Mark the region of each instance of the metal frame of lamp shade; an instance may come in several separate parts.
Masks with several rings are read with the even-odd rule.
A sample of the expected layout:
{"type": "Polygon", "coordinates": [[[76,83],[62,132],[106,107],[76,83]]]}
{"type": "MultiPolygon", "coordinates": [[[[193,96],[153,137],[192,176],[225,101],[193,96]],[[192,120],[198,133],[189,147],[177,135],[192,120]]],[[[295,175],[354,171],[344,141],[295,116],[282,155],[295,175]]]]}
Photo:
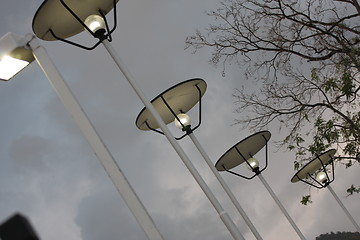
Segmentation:
{"type": "MultiPolygon", "coordinates": [[[[146,209],[116,162],[114,158],[90,121],[58,70],[47,53],[44,47],[40,46],[37,40],[34,36],[29,34],[19,42],[16,48],[24,48],[30,51],[45,74],[66,109],[73,117],[77,125],[94,151],[96,156],[116,188],[122,197],[137,221],[149,239],[154,239],[159,240],[163,239],[146,209]]],[[[24,52],[26,53],[25,57],[28,58],[28,52],[24,52]]],[[[21,58],[21,54],[16,56],[21,58]]],[[[22,37],[16,37],[19,39],[22,37]]]]}
{"type": "MultiPolygon", "coordinates": [[[[207,86],[206,82],[202,79],[198,78],[194,78],[182,82],[166,90],[150,101],[162,118],[165,124],[168,124],[172,122],[177,119],[183,127],[184,131],[192,131],[196,129],[200,126],[201,122],[201,99],[204,94],[206,90],[207,86]],[[177,115],[181,113],[185,113],[194,107],[199,102],[198,117],[198,123],[195,127],[191,128],[184,128],[185,126],[182,124],[177,115]]],[[[145,106],[138,115],[135,122],[136,126],[141,130],[148,131],[146,130],[151,130],[164,135],[164,133],[158,130],[159,126],[151,114],[145,106]]],[[[186,133],[179,137],[175,137],[176,140],[179,140],[185,137],[189,133],[186,133]]]]}
{"type": "Polygon", "coordinates": [[[320,189],[324,188],[332,182],[333,182],[335,178],[334,175],[334,156],[336,152],[336,150],[335,149],[331,149],[319,155],[305,165],[299,170],[295,173],[295,175],[291,178],[291,182],[294,183],[300,181],[305,183],[316,188],[320,189]],[[323,182],[319,182],[313,175],[317,172],[321,170],[322,169],[325,174],[327,179],[323,182]],[[332,171],[332,179],[330,179],[326,166],[328,165],[331,164],[332,168],[331,173],[332,171]],[[309,180],[308,181],[309,178],[318,184],[316,185],[309,180]]]}
{"type": "MultiPolygon", "coordinates": [[[[261,240],[262,238],[234,195],[224,180],[220,175],[202,146],[194,134],[193,131],[199,127],[201,123],[201,100],[206,90],[206,81],[196,78],[181,82],[172,87],[164,91],[152,100],[151,101],[154,106],[159,113],[166,124],[170,124],[176,119],[179,121],[185,134],[175,139],[179,140],[188,135],[208,165],[223,188],[254,235],[256,239],[261,240]],[[188,126],[184,126],[178,117],[178,114],[187,112],[193,108],[197,103],[199,104],[198,115],[199,118],[198,123],[195,127],[188,126]]],[[[135,122],[136,126],[141,130],[151,130],[161,134],[164,134],[156,128],[160,128],[149,113],[145,106],[140,112],[135,122]]]]}
{"type": "Polygon", "coordinates": [[[253,134],[239,142],[227,151],[220,157],[215,166],[218,171],[225,171],[248,180],[252,179],[257,175],[282,212],[295,231],[302,240],[306,240],[306,239],[286,210],[261,173],[267,168],[268,163],[268,154],[267,145],[272,133],[268,131],[262,131],[253,134]],[[255,154],[261,150],[265,146],[266,148],[266,162],[265,167],[261,169],[258,167],[253,168],[248,161],[249,159],[254,157],[255,154]],[[254,173],[254,176],[248,177],[229,170],[239,165],[244,163],[245,161],[249,168],[251,168],[254,173]]]}
{"type": "Polygon", "coordinates": [[[215,166],[218,171],[226,171],[237,176],[239,176],[248,180],[252,179],[266,169],[268,165],[268,146],[267,144],[272,134],[268,131],[261,131],[249,136],[242,140],[232,147],[222,155],[216,163],[215,166]],[[265,166],[260,170],[259,168],[253,169],[248,160],[251,158],[265,146],[266,151],[265,166]],[[252,177],[245,176],[230,170],[231,169],[245,162],[253,170],[254,174],[252,177]]]}
{"type": "Polygon", "coordinates": [[[360,232],[360,227],[337,195],[330,185],[335,179],[334,172],[334,162],[335,158],[334,157],[336,150],[335,149],[331,149],[322,153],[309,162],[305,165],[291,178],[291,182],[294,183],[300,181],[311,186],[319,189],[326,188],[329,190],[337,202],[351,222],[354,225],[358,232],[360,232]],[[326,175],[326,179],[322,182],[318,181],[313,175],[321,170],[321,168],[326,175]],[[332,171],[332,179],[329,178],[326,167],[330,163],[332,167],[331,173],[332,171]],[[316,185],[309,180],[309,178],[318,184],[316,185]]]}
{"type": "MultiPolygon", "coordinates": [[[[208,198],[218,213],[221,219],[233,237],[238,240],[243,240],[244,238],[234,223],[229,216],[224,210],[196,169],[184,151],[176,141],[159,114],[144,94],[127,68],[120,58],[119,56],[106,37],[106,31],[103,31],[103,35],[91,34],[95,37],[99,39],[110,55],[131,86],[145,106],[150,112],[166,137],[183,162],[208,198]]],[[[88,1],[85,3],[73,0],[69,0],[67,4],[69,6],[74,2],[83,3],[75,10],[70,10],[80,17],[75,17],[64,20],[62,19],[55,19],[50,15],[64,10],[64,8],[60,5],[51,8],[55,0],[46,0],[38,10],[33,20],[33,28],[36,35],[45,40],[55,40],[53,39],[45,39],[42,33],[36,30],[34,26],[41,26],[42,32],[45,33],[50,32],[50,28],[54,33],[64,29],[66,30],[64,34],[65,37],[70,37],[79,33],[85,29],[83,26],[85,17],[86,17],[99,11],[99,0],[94,0],[88,1]],[[48,12],[49,8],[53,10],[53,13],[48,12]],[[72,28],[72,31],[68,31],[67,28],[72,28]],[[54,24],[56,21],[56,27],[54,24]]],[[[103,2],[110,2],[110,0],[103,0],[103,2]]]]}
{"type": "Polygon", "coordinates": [[[111,34],[115,31],[117,24],[116,3],[120,0],[87,0],[87,5],[80,1],[67,1],[67,3],[63,0],[45,0],[35,14],[32,24],[33,30],[37,37],[43,40],[50,41],[59,40],[72,45],[88,50],[94,50],[102,41],[106,39],[111,42],[112,40],[111,34]],[[93,14],[99,14],[105,20],[106,30],[104,34],[97,34],[92,32],[84,22],[87,17],[93,14]],[[85,28],[89,34],[98,39],[97,43],[90,47],[86,46],[80,44],[66,39],[83,31],[85,28]],[[113,9],[114,26],[110,29],[105,15],[113,9]],[[50,16],[48,12],[53,12],[50,16]],[[46,22],[42,20],[46,18],[46,22]],[[57,20],[61,18],[61,22],[57,20]]]}

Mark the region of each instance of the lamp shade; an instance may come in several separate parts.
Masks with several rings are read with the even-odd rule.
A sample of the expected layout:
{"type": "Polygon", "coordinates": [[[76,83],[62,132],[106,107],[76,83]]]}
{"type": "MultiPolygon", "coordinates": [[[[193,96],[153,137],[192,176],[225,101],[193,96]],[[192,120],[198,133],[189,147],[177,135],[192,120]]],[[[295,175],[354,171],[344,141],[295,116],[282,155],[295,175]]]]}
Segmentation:
{"type": "MultiPolygon", "coordinates": [[[[163,92],[151,101],[152,104],[160,115],[166,124],[173,122],[175,117],[173,113],[169,109],[166,105],[163,100],[169,105],[176,115],[180,113],[185,113],[193,107],[199,102],[199,98],[203,96],[206,90],[207,86],[206,82],[202,79],[198,78],[188,80],[184,81],[170,88],[163,92]],[[198,95],[200,90],[200,96],[198,95]]],[[[150,130],[151,128],[155,129],[159,128],[159,126],[147,108],[143,108],[139,114],[136,120],[136,126],[141,130],[150,130]]]]}
{"type": "Polygon", "coordinates": [[[270,138],[272,134],[268,131],[260,131],[242,140],[232,147],[220,157],[215,166],[218,171],[222,171],[229,170],[243,163],[247,160],[251,158],[266,145],[270,138]],[[240,156],[239,152],[242,154],[240,156]]]}
{"type": "Polygon", "coordinates": [[[324,166],[325,166],[333,161],[333,158],[336,152],[336,150],[335,149],[331,149],[327,151],[318,156],[304,166],[291,178],[291,182],[294,183],[306,178],[309,175],[313,174],[324,166]]]}
{"type": "Polygon", "coordinates": [[[26,39],[17,35],[10,33],[5,34],[0,40],[0,80],[9,80],[34,60],[32,52],[26,45],[26,39]]]}
{"type": "MultiPolygon", "coordinates": [[[[49,41],[57,40],[50,32],[50,28],[59,38],[65,39],[75,35],[83,31],[84,27],[78,21],[63,5],[60,0],[45,0],[37,11],[33,19],[32,26],[35,35],[41,39],[49,41]]],[[[74,0],[66,0],[65,2],[74,13],[79,17],[82,22],[91,15],[98,14],[100,9],[105,14],[112,10],[114,4],[114,0],[88,0],[84,1],[74,0]]]]}

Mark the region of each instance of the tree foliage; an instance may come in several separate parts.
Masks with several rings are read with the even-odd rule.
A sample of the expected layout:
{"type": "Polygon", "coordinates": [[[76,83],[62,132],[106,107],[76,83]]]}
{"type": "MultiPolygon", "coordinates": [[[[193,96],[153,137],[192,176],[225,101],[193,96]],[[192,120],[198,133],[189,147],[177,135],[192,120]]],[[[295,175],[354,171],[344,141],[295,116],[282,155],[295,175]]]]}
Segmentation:
{"type": "Polygon", "coordinates": [[[311,195],[305,195],[307,196],[303,196],[301,201],[300,202],[301,204],[306,205],[309,203],[312,203],[311,199],[310,201],[311,195]]]}
{"type": "MultiPolygon", "coordinates": [[[[186,39],[186,48],[191,48],[195,52],[204,47],[212,48],[212,55],[209,61],[215,65],[222,65],[225,74],[227,64],[236,63],[245,71],[246,77],[261,84],[259,89],[240,88],[234,93],[238,113],[249,113],[235,120],[241,126],[255,131],[265,128],[274,121],[280,121],[282,129],[289,130],[281,145],[296,153],[295,169],[301,167],[303,163],[331,147],[336,148],[340,157],[338,161],[348,167],[360,162],[360,104],[359,100],[360,80],[360,3],[355,0],[308,0],[304,1],[286,0],[222,0],[219,9],[206,13],[215,20],[204,32],[198,30],[186,39]]],[[[359,189],[352,186],[352,193],[359,189]]]]}

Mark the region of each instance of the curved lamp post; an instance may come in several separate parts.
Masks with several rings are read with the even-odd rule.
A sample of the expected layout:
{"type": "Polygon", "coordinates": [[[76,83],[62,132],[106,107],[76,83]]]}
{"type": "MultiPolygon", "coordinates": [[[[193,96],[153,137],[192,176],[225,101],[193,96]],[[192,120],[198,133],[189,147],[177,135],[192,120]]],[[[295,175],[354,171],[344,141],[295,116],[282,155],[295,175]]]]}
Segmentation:
{"type": "MultiPolygon", "coordinates": [[[[166,124],[174,122],[175,126],[185,132],[182,136],[174,138],[179,140],[188,135],[203,157],[223,188],[254,235],[258,240],[262,239],[260,235],[253,224],[228,186],[215,167],[200,143],[192,132],[199,127],[201,123],[201,99],[205,92],[207,87],[206,83],[203,79],[197,78],[184,81],[166,90],[153,99],[151,102],[166,124]],[[198,111],[198,122],[195,127],[191,127],[191,119],[186,113],[198,103],[199,108],[198,111]]],[[[136,126],[141,130],[151,130],[161,134],[165,134],[158,130],[159,126],[146,107],[140,112],[136,120],[136,126]]]]}
{"type": "Polygon", "coordinates": [[[268,164],[268,149],[267,144],[272,134],[268,131],[262,131],[254,134],[246,138],[238,143],[232,147],[220,157],[215,166],[218,171],[225,171],[240,177],[250,180],[257,176],[261,181],[272,197],[293,228],[301,239],[305,240],[305,238],[278,198],[270,187],[266,180],[264,178],[261,173],[267,168],[268,164]],[[254,174],[249,177],[235,172],[230,170],[231,169],[244,163],[254,174]],[[266,160],[265,165],[261,170],[260,168],[258,160],[254,158],[254,155],[264,147],[265,145],[266,151],[266,160]]]}
{"type": "Polygon", "coordinates": [[[139,198],[133,189],[100,136],[73,94],[60,73],[48,55],[44,47],[40,46],[37,39],[33,35],[29,35],[24,38],[9,33],[0,39],[0,75],[4,81],[9,79],[24,68],[16,65],[17,61],[23,61],[30,63],[35,59],[48,79],[67,111],[71,114],[82,133],[92,148],[107,174],[122,197],[137,221],[149,239],[159,240],[163,239],[161,235],[149,214],[139,198]],[[4,61],[4,56],[10,56],[16,60],[10,60],[11,69],[6,62],[9,58],[5,57],[5,64],[6,68],[2,68],[4,61]],[[12,71],[8,72],[9,69],[12,71]]]}
{"type": "Polygon", "coordinates": [[[335,192],[330,185],[334,180],[334,156],[337,150],[331,149],[321,154],[305,165],[291,178],[291,182],[295,183],[299,181],[303,182],[311,186],[319,189],[326,188],[329,190],[344,212],[351,222],[354,225],[358,232],[360,232],[360,228],[359,226],[351,215],[335,192]],[[326,168],[326,167],[331,164],[331,170],[332,174],[331,179],[326,168]]]}
{"type": "Polygon", "coordinates": [[[44,40],[50,41],[59,40],[90,51],[102,43],[140,99],[149,111],[171,144],[206,195],[218,213],[220,217],[232,235],[236,239],[244,239],[227,213],[223,209],[218,201],[212,193],[183,150],[176,141],[156,110],[146,97],[125,65],[110,43],[112,40],[111,33],[116,29],[116,4],[118,0],[90,0],[86,1],[66,0],[66,4],[64,0],[45,0],[36,13],[33,20],[33,28],[35,35],[44,40]],[[92,47],[85,46],[67,39],[85,30],[98,40],[92,47]],[[110,29],[105,15],[113,9],[114,26],[110,29]]]}

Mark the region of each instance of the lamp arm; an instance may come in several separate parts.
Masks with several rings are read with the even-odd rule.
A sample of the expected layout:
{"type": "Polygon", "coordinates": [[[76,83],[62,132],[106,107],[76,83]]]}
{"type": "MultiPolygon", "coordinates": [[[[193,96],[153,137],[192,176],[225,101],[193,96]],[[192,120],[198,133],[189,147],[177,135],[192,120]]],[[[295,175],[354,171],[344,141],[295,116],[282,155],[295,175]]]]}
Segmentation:
{"type": "Polygon", "coordinates": [[[268,141],[264,135],[261,136],[264,138],[265,142],[265,152],[266,156],[265,159],[266,159],[264,168],[258,172],[260,173],[266,169],[268,165],[268,141]]]}
{"type": "Polygon", "coordinates": [[[66,9],[80,24],[94,37],[96,37],[95,35],[86,25],[76,14],[64,1],[65,0],[60,0],[60,2],[66,9]]]}
{"type": "MultiPolygon", "coordinates": [[[[184,128],[186,127],[184,125],[178,117],[177,115],[171,107],[167,102],[163,96],[161,96],[161,98],[163,102],[173,115],[178,122],[179,122],[183,129],[184,128]]],[[[181,110],[179,111],[182,113],[183,113],[181,110]]]]}
{"type": "Polygon", "coordinates": [[[302,182],[309,185],[314,187],[318,189],[322,189],[324,187],[320,187],[315,185],[310,182],[304,180],[299,177],[298,176],[296,173],[297,178],[302,182]]]}
{"type": "Polygon", "coordinates": [[[334,181],[335,180],[334,169],[334,161],[333,157],[331,157],[332,159],[332,163],[331,161],[332,167],[332,181],[331,179],[330,183],[334,181]]]}
{"type": "Polygon", "coordinates": [[[201,91],[199,87],[197,86],[199,85],[195,85],[196,89],[197,88],[199,95],[199,102],[198,117],[199,123],[198,121],[197,127],[196,125],[193,129],[192,127],[192,131],[196,130],[201,124],[202,120],[201,116],[202,108],[202,102],[201,91]]]}
{"type": "MultiPolygon", "coordinates": [[[[329,182],[321,183],[315,178],[311,175],[312,174],[307,173],[308,176],[322,187],[318,187],[318,189],[321,189],[325,187],[329,184],[329,182]]],[[[312,186],[314,186],[313,184],[312,186]]]]}
{"type": "Polygon", "coordinates": [[[332,174],[332,180],[330,180],[330,178],[326,170],[326,166],[324,164],[320,159],[319,157],[318,159],[320,162],[322,166],[323,170],[325,173],[328,181],[327,182],[325,185],[325,187],[334,181],[334,160],[332,156],[330,155],[328,156],[331,158],[332,174]]]}
{"type": "Polygon", "coordinates": [[[87,47],[77,43],[61,38],[56,35],[52,29],[49,29],[49,31],[54,38],[58,40],[69,44],[86,50],[92,50],[96,48],[101,42],[102,41],[99,41],[94,45],[91,47],[87,47]]]}
{"type": "MultiPolygon", "coordinates": [[[[110,30],[112,31],[110,32],[109,26],[107,21],[105,20],[105,25],[107,34],[106,34],[103,36],[102,37],[106,39],[107,38],[109,42],[112,42],[112,39],[111,34],[114,29],[110,30]]],[[[102,10],[100,9],[98,10],[103,19],[107,19],[106,18],[106,17],[102,10]]]]}
{"type": "Polygon", "coordinates": [[[108,34],[107,32],[106,37],[111,43],[112,39],[111,34],[113,33],[117,26],[117,15],[116,4],[116,0],[113,0],[113,10],[114,12],[113,17],[114,21],[113,25],[114,24],[112,29],[110,30],[108,25],[108,21],[107,23],[105,15],[102,11],[103,10],[99,10],[99,12],[105,20],[105,24],[107,29],[108,34]]]}
{"type": "Polygon", "coordinates": [[[158,130],[153,128],[149,125],[147,121],[145,121],[146,126],[151,130],[163,135],[164,135],[164,133],[158,130]]]}
{"type": "MultiPolygon", "coordinates": [[[[185,127],[178,117],[177,116],[176,114],[167,102],[163,96],[161,96],[162,101],[163,101],[166,106],[171,112],[179,122],[183,128],[185,127]]],[[[186,136],[187,134],[187,133],[185,134],[180,137],[173,137],[177,140],[180,140],[186,136]]],[[[161,131],[156,130],[154,131],[159,133],[161,131]]],[[[154,129],[152,128],[151,128],[152,130],[154,129]]],[[[148,127],[150,128],[149,125],[148,127]]]]}
{"type": "MultiPolygon", "coordinates": [[[[198,118],[199,120],[198,124],[195,127],[184,130],[187,132],[185,134],[179,137],[175,137],[176,140],[180,140],[184,138],[187,134],[188,135],[198,128],[201,124],[202,119],[201,117],[202,107],[201,95],[201,91],[197,84],[194,86],[197,88],[199,95],[199,111],[198,109],[199,114],[198,118]]],[[[163,96],[161,96],[162,101],[173,115],[178,122],[180,123],[183,128],[185,128],[185,127],[178,117],[177,115],[171,107],[167,102],[163,96]]],[[[180,110],[181,113],[185,113],[184,112],[180,110]]],[[[157,130],[156,132],[158,132],[157,130]]]]}
{"type": "Polygon", "coordinates": [[[224,165],[222,165],[222,166],[225,171],[237,176],[241,177],[245,179],[249,180],[253,179],[256,175],[255,173],[252,177],[248,177],[237,173],[230,170],[226,169],[224,165]]]}
{"type": "Polygon", "coordinates": [[[62,38],[57,36],[53,30],[49,28],[49,31],[54,38],[58,40],[69,44],[86,50],[92,50],[96,48],[103,40],[108,39],[111,43],[112,39],[111,34],[116,29],[117,25],[116,0],[113,0],[114,18],[114,25],[112,29],[110,31],[106,17],[102,10],[100,8],[99,11],[100,15],[102,16],[105,22],[106,30],[107,30],[107,34],[103,34],[105,35],[101,37],[100,38],[96,36],[76,14],[64,1],[65,0],[60,0],[61,3],[66,9],[83,27],[94,37],[99,39],[99,41],[91,47],[88,47],[62,38]]]}
{"type": "Polygon", "coordinates": [[[238,153],[248,165],[250,167],[252,166],[244,159],[246,159],[243,154],[239,151],[239,150],[236,146],[234,147],[235,149],[238,153]]]}
{"type": "MultiPolygon", "coordinates": [[[[145,121],[146,126],[151,130],[162,135],[165,135],[162,131],[155,129],[149,125],[147,121],[145,121]]],[[[173,137],[177,140],[180,140],[186,136],[187,134],[182,135],[184,136],[178,137],[173,137]]]]}

